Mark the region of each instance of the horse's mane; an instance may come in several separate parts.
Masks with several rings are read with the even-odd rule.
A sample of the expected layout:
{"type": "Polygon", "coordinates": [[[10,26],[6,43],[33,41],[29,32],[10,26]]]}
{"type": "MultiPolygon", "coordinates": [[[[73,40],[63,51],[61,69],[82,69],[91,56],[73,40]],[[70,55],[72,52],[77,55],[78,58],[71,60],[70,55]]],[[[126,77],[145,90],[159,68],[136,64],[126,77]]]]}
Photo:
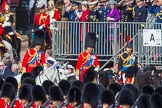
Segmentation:
{"type": "Polygon", "coordinates": [[[32,72],[36,78],[40,73],[42,70],[43,72],[43,67],[41,66],[35,66],[37,67],[33,68],[32,72]]]}

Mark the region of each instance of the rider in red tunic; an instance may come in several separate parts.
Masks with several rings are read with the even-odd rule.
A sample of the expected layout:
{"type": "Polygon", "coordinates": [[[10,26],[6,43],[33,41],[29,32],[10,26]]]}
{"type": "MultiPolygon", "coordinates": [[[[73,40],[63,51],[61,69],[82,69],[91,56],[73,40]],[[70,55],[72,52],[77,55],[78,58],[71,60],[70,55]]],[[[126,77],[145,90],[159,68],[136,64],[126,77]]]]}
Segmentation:
{"type": "Polygon", "coordinates": [[[99,64],[97,55],[93,53],[92,53],[94,46],[95,48],[96,38],[96,33],[90,32],[86,34],[85,45],[86,50],[85,51],[80,53],[78,57],[78,59],[76,67],[76,75],[80,75],[80,79],[82,82],[82,78],[83,76],[90,67],[95,67],[99,68],[99,64]]]}
{"type": "Polygon", "coordinates": [[[46,5],[45,4],[41,4],[37,6],[40,10],[40,12],[35,15],[34,20],[34,26],[39,29],[45,30],[46,34],[45,40],[46,42],[46,48],[51,48],[52,46],[52,42],[50,30],[49,28],[50,24],[50,15],[46,13],[46,5]]]}
{"type": "Polygon", "coordinates": [[[39,29],[40,30],[35,31],[34,35],[33,48],[27,49],[27,50],[22,61],[22,72],[32,72],[33,68],[37,66],[45,66],[46,64],[45,60],[45,56],[44,52],[40,50],[42,45],[44,41],[44,35],[45,35],[44,31],[39,29]]]}

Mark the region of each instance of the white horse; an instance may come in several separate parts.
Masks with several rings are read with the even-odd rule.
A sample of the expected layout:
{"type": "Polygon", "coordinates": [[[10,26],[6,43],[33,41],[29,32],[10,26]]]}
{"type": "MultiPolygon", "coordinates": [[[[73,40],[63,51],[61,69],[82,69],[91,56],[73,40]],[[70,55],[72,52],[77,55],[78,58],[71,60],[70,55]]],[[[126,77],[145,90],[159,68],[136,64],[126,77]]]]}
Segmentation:
{"type": "Polygon", "coordinates": [[[67,71],[66,67],[68,63],[62,64],[63,63],[59,63],[55,64],[51,66],[43,71],[42,70],[38,76],[37,76],[35,80],[36,82],[36,84],[40,85],[44,82],[43,81],[47,80],[51,80],[55,84],[57,85],[58,84],[60,80],[65,79],[67,79],[68,75],[68,69],[67,71]]]}

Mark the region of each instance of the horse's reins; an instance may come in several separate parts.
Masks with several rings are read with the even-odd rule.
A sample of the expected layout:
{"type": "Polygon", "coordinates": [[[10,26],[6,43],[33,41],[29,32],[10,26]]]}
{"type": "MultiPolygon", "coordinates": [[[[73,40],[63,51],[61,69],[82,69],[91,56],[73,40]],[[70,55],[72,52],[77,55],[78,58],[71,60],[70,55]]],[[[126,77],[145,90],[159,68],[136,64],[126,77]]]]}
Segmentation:
{"type": "MultiPolygon", "coordinates": [[[[38,74],[40,83],[41,85],[41,81],[40,77],[44,72],[45,71],[41,71],[39,75],[38,74]]],[[[44,74],[48,81],[49,80],[51,80],[46,76],[48,75],[44,74]]]]}

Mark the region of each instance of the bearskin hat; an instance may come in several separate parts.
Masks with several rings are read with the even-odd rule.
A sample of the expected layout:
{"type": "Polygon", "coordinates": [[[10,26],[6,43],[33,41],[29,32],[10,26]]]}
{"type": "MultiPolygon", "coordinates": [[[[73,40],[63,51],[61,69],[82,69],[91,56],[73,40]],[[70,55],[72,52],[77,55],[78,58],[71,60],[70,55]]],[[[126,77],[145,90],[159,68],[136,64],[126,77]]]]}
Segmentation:
{"type": "Polygon", "coordinates": [[[92,67],[90,68],[89,68],[83,76],[83,84],[90,82],[93,82],[96,76],[96,71],[94,69],[96,68],[92,67]]]}
{"type": "Polygon", "coordinates": [[[94,48],[95,48],[97,37],[96,38],[96,33],[94,32],[89,32],[86,34],[85,41],[85,48],[89,47],[94,48]]]}
{"type": "Polygon", "coordinates": [[[72,86],[76,86],[76,87],[80,88],[81,91],[83,87],[83,83],[79,80],[76,80],[72,82],[72,86]]]}
{"type": "Polygon", "coordinates": [[[143,94],[147,94],[152,95],[154,92],[154,88],[153,87],[149,85],[146,85],[142,87],[141,92],[143,94]]]}
{"type": "Polygon", "coordinates": [[[81,90],[77,87],[72,87],[69,89],[68,96],[68,101],[71,102],[77,102],[78,106],[81,102],[81,90]]]}
{"type": "Polygon", "coordinates": [[[46,100],[46,94],[44,88],[39,85],[36,85],[32,87],[32,97],[34,101],[43,101],[43,104],[46,100]]]}
{"type": "Polygon", "coordinates": [[[58,85],[61,89],[65,97],[66,96],[67,96],[69,90],[71,86],[71,84],[68,80],[64,80],[64,79],[60,81],[58,85]]]}
{"type": "Polygon", "coordinates": [[[158,94],[155,93],[151,95],[151,99],[150,100],[151,104],[151,108],[162,108],[162,97],[158,94]]]}
{"type": "Polygon", "coordinates": [[[102,93],[101,98],[101,102],[102,104],[106,103],[110,105],[114,103],[115,101],[115,96],[113,92],[114,91],[112,91],[108,89],[109,90],[104,90],[102,93]]]}
{"type": "Polygon", "coordinates": [[[42,86],[45,90],[47,95],[49,95],[49,88],[53,85],[55,84],[53,82],[49,80],[45,80],[42,84],[42,86]]]}
{"type": "Polygon", "coordinates": [[[22,83],[22,85],[25,84],[29,84],[33,86],[36,85],[35,79],[30,77],[26,77],[26,79],[25,77],[22,83]]]}
{"type": "Polygon", "coordinates": [[[97,85],[93,83],[89,82],[90,83],[86,83],[83,87],[83,90],[81,98],[82,102],[83,103],[87,103],[91,105],[93,107],[91,108],[96,108],[98,104],[99,96],[100,92],[99,94],[99,89],[97,85]]]}
{"type": "Polygon", "coordinates": [[[134,101],[134,96],[132,91],[128,89],[124,88],[120,91],[118,99],[118,101],[120,105],[133,105],[134,101]]]}
{"type": "Polygon", "coordinates": [[[126,84],[126,86],[125,84],[123,88],[125,88],[130,89],[133,93],[134,97],[134,101],[137,99],[138,95],[138,91],[136,87],[132,84],[126,84]]]}
{"type": "Polygon", "coordinates": [[[111,83],[108,88],[113,91],[115,95],[121,90],[121,85],[120,85],[117,83],[111,83]]]}
{"type": "Polygon", "coordinates": [[[0,76],[0,89],[1,89],[4,83],[4,81],[0,76]]]}
{"type": "Polygon", "coordinates": [[[100,101],[101,99],[102,92],[105,90],[105,87],[101,84],[96,85],[98,86],[100,94],[99,97],[100,101]]]}
{"type": "Polygon", "coordinates": [[[162,86],[158,87],[155,89],[155,93],[157,93],[161,95],[162,97],[162,87],[160,87],[162,86]]]}
{"type": "Polygon", "coordinates": [[[150,95],[145,94],[141,94],[138,99],[136,103],[137,108],[149,108],[150,106],[150,95]]]}
{"type": "Polygon", "coordinates": [[[49,90],[49,94],[50,100],[55,101],[59,100],[60,101],[64,101],[64,96],[62,91],[60,87],[54,85],[50,87],[49,90]]]}
{"type": "Polygon", "coordinates": [[[14,99],[16,95],[16,91],[15,86],[11,83],[10,82],[6,82],[6,84],[5,82],[1,89],[1,97],[8,97],[12,99],[14,99]]]}
{"type": "Polygon", "coordinates": [[[32,96],[31,98],[32,94],[31,96],[32,85],[28,84],[25,84],[21,86],[19,90],[19,99],[22,99],[20,100],[24,99],[28,100],[30,103],[32,96]]]}
{"type": "Polygon", "coordinates": [[[23,73],[21,77],[21,84],[26,77],[30,77],[35,79],[35,75],[34,77],[33,73],[25,72],[27,73],[23,73]]]}
{"type": "Polygon", "coordinates": [[[34,39],[32,44],[33,46],[38,45],[43,45],[45,37],[46,34],[44,30],[39,29],[35,31],[34,34],[34,39]]]}
{"type": "Polygon", "coordinates": [[[18,83],[16,79],[17,78],[11,77],[7,77],[5,80],[5,82],[9,82],[14,85],[14,86],[17,91],[18,87],[18,83]]]}

